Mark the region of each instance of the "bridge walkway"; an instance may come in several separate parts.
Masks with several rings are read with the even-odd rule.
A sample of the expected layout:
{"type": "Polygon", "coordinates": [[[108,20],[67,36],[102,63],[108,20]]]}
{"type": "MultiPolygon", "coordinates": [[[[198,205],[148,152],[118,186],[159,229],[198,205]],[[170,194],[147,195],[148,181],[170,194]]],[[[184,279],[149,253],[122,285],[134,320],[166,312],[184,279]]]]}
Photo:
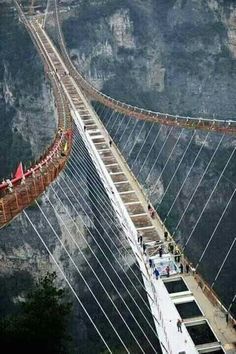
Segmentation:
{"type": "Polygon", "coordinates": [[[84,102],[79,98],[75,88],[71,83],[70,76],[63,77],[63,83],[71,97],[72,101],[84,124],[84,128],[86,132],[91,138],[97,151],[107,170],[118,192],[121,199],[126,207],[127,211],[139,234],[142,235],[144,244],[145,243],[156,241],[160,241],[162,232],[162,227],[160,223],[157,219],[153,220],[149,214],[147,207],[148,203],[143,193],[136,180],[129,170],[122,157],[115,145],[109,146],[110,137],[97,116],[86,107],[84,102]]]}

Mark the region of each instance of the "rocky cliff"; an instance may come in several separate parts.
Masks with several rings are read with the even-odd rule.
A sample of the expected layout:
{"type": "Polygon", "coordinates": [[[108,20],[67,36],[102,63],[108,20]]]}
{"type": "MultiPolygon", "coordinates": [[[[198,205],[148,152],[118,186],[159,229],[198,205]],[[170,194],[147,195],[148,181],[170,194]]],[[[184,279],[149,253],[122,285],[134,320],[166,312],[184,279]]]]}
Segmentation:
{"type": "Polygon", "coordinates": [[[236,91],[235,68],[235,1],[225,1],[215,0],[203,1],[187,0],[157,1],[149,0],[144,3],[139,1],[108,1],[80,2],[78,9],[62,24],[67,44],[78,67],[91,82],[108,94],[119,99],[158,111],[193,116],[207,116],[223,118],[233,118],[235,114],[235,95],[236,91]]]}
{"type": "Polygon", "coordinates": [[[0,150],[0,178],[9,177],[12,172],[13,174],[18,164],[21,160],[27,167],[42,154],[50,143],[54,135],[56,127],[56,118],[52,93],[48,82],[45,76],[42,63],[34,47],[28,34],[19,21],[16,11],[12,3],[8,1],[2,1],[0,13],[0,31],[1,35],[0,50],[0,113],[1,117],[0,122],[1,139],[0,150]]]}

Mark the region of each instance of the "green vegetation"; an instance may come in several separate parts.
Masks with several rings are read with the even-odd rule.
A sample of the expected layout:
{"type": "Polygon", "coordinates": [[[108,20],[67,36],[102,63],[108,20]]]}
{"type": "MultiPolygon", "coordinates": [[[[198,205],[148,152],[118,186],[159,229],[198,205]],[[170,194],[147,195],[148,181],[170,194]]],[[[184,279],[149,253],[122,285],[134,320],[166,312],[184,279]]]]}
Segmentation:
{"type": "Polygon", "coordinates": [[[0,331],[1,349],[4,353],[4,347],[8,353],[31,353],[35,352],[55,354],[63,353],[67,353],[67,344],[70,339],[67,333],[67,324],[71,309],[71,304],[67,302],[65,296],[66,294],[64,289],[55,287],[56,273],[48,274],[40,280],[26,298],[25,302],[22,302],[19,313],[5,318],[0,321],[0,331]]]}
{"type": "MultiPolygon", "coordinates": [[[[26,296],[26,289],[32,288],[33,284],[33,280],[32,276],[29,272],[22,270],[12,272],[9,274],[2,274],[0,278],[0,318],[10,315],[16,314],[19,310],[20,305],[18,301],[14,301],[14,299],[26,296]]],[[[9,245],[5,243],[1,247],[1,252],[4,254],[8,253],[9,245]]]]}

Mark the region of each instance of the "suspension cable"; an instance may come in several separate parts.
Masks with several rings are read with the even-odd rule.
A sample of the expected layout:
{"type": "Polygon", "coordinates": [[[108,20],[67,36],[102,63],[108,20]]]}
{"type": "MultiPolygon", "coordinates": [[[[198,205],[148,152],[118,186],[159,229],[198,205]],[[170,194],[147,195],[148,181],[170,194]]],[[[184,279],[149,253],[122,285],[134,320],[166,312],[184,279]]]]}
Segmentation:
{"type": "Polygon", "coordinates": [[[235,147],[229,157],[226,164],[223,169],[218,179],[216,184],[215,185],[208,198],[200,214],[192,230],[184,246],[183,250],[185,249],[195,230],[206,208],[209,202],[217,187],[229,163],[235,152],[236,148],[236,147],[235,147]]]}
{"type": "Polygon", "coordinates": [[[171,178],[160,201],[159,200],[159,205],[161,204],[166,194],[169,189],[172,182],[177,173],[178,170],[181,165],[192,142],[196,132],[195,129],[185,149],[177,166],[174,173],[171,178]]]}
{"type": "Polygon", "coordinates": [[[157,134],[152,144],[151,148],[150,148],[148,153],[141,167],[141,169],[139,169],[137,176],[137,180],[138,178],[138,177],[147,161],[152,150],[156,142],[163,127],[162,125],[158,127],[160,128],[159,129],[157,134]]]}
{"type": "Polygon", "coordinates": [[[104,119],[105,121],[106,119],[106,118],[109,113],[109,108],[105,107],[107,106],[101,105],[101,111],[100,112],[98,111],[97,115],[100,117],[102,117],[105,110],[104,119]]]}
{"type": "Polygon", "coordinates": [[[172,156],[172,155],[176,148],[185,129],[186,128],[182,128],[180,133],[177,138],[175,143],[169,155],[161,172],[153,188],[155,191],[155,189],[158,184],[158,183],[160,180],[167,166],[169,161],[172,156]]]}
{"type": "Polygon", "coordinates": [[[230,303],[229,308],[228,306],[227,312],[230,312],[231,308],[232,307],[234,302],[236,298],[236,294],[234,294],[234,295],[231,302],[230,303]]]}
{"type": "Polygon", "coordinates": [[[216,276],[214,280],[211,285],[211,288],[213,288],[215,284],[215,283],[218,278],[225,263],[235,243],[236,239],[236,237],[235,237],[226,255],[220,268],[218,271],[216,276]]]}
{"type": "MultiPolygon", "coordinates": [[[[103,289],[115,308],[130,333],[143,353],[145,353],[140,345],[133,332],[125,320],[123,316],[115,304],[108,292],[92,267],[87,260],[88,259],[84,256],[83,258],[84,258],[87,264],[88,264],[94,275],[103,289]]],[[[36,200],[37,205],[39,208],[45,219],[49,225],[55,235],[58,239],[64,249],[64,246],[51,223],[39,205],[36,200]]],[[[69,253],[68,253],[65,248],[65,251],[71,260],[73,264],[76,268],[77,270],[77,267],[69,253]]],[[[82,251],[81,250],[78,246],[78,243],[74,242],[74,243],[78,248],[82,256],[84,255],[82,251]]],[[[119,292],[115,286],[113,285],[118,295],[121,297],[120,293],[119,292]]],[[[99,260],[99,264],[104,271],[104,267],[99,260]]],[[[110,282],[113,284],[113,283],[110,277],[106,274],[110,282]]],[[[84,240],[86,240],[85,239],[80,231],[80,234],[84,240]]],[[[72,236],[72,240],[74,241],[74,239],[72,236]]],[[[97,257],[95,257],[97,261],[98,261],[97,257]]],[[[126,304],[125,300],[123,304],[126,304]]],[[[146,336],[147,340],[149,339],[146,336]]]]}
{"type": "MultiPolygon", "coordinates": [[[[104,122],[104,126],[106,127],[107,130],[107,128],[112,120],[113,114],[117,113],[117,112],[113,110],[108,119],[107,121],[107,114],[106,114],[103,119],[100,115],[99,113],[98,115],[99,119],[103,121],[101,122],[104,122]]],[[[109,111],[108,109],[107,113],[109,112],[109,111]]]]}
{"type": "Polygon", "coordinates": [[[219,226],[230,204],[236,191],[236,188],[235,188],[228,201],[219,219],[215,227],[213,232],[212,233],[211,237],[210,237],[204,250],[202,253],[201,257],[200,257],[196,266],[196,271],[205,254],[207,249],[219,226]]]}
{"type": "Polygon", "coordinates": [[[225,134],[224,134],[219,141],[216,148],[213,153],[202,175],[189,200],[178,222],[174,230],[173,235],[174,236],[176,231],[178,228],[188,209],[200,185],[208,170],[217,152],[218,151],[221,144],[224,138],[225,134]]]}
{"type": "Polygon", "coordinates": [[[97,113],[98,118],[102,121],[104,126],[109,126],[110,122],[112,122],[113,113],[114,114],[118,113],[117,112],[113,110],[112,113],[109,107],[108,109],[105,105],[104,107],[106,107],[105,115],[103,116],[101,113],[97,113]]]}
{"type": "MultiPolygon", "coordinates": [[[[117,336],[127,352],[130,353],[111,321],[103,308],[85,279],[75,262],[58,235],[51,223],[39,205],[37,201],[36,200],[36,204],[47,222],[55,235],[69,258],[86,285],[91,294],[109,323],[117,336]]],[[[78,243],[76,243],[76,245],[82,256],[91,270],[92,270],[94,275],[110,300],[114,307],[114,303],[97,275],[95,271],[93,271],[92,267],[82,251],[80,247],[78,247],[78,243]]],[[[60,219],[63,223],[67,231],[69,232],[69,231],[66,225],[47,196],[45,192],[43,193],[50,204],[56,214],[60,219]]],[[[118,311],[116,307],[117,312],[120,315],[119,309],[118,311]]]]}
{"type": "Polygon", "coordinates": [[[135,147],[137,142],[138,142],[139,138],[140,137],[144,127],[145,127],[145,122],[143,122],[142,126],[138,133],[138,135],[134,138],[134,142],[132,148],[132,150],[131,148],[128,154],[128,158],[129,158],[132,152],[135,147]]]}
{"type": "Polygon", "coordinates": [[[42,25],[44,29],[46,25],[46,21],[48,14],[49,10],[49,6],[50,0],[47,0],[46,10],[43,20],[43,25],[42,25]]]}
{"type": "Polygon", "coordinates": [[[23,214],[24,214],[34,230],[42,243],[50,256],[66,282],[76,299],[77,300],[87,316],[94,327],[99,336],[105,345],[110,354],[112,352],[110,348],[102,335],[91,317],[74,289],[71,284],[64,272],[60,266],[57,262],[53,255],[49,249],[45,242],[42,238],[37,229],[33,223],[25,210],[23,210],[23,214]]]}
{"type": "MultiPolygon", "coordinates": [[[[124,287],[138,309],[150,327],[151,328],[150,324],[143,312],[139,307],[136,301],[115,269],[111,262],[105,254],[103,250],[101,248],[99,244],[92,234],[91,235],[91,236],[101,251],[111,267],[124,287]]],[[[130,282],[133,287],[136,291],[138,293],[139,293],[132,281],[131,281],[129,277],[124,270],[122,266],[117,259],[114,254],[109,247],[109,246],[106,245],[107,249],[108,249],[115,260],[120,267],[126,277],[130,282]]],[[[88,215],[86,211],[80,203],[77,197],[73,191],[71,189],[69,185],[62,176],[63,181],[67,187],[73,195],[78,203],[79,203],[83,211],[88,218],[88,215]]],[[[112,239],[109,235],[105,229],[104,230],[105,234],[106,234],[114,245],[115,245],[112,239]]],[[[101,238],[102,238],[102,236],[97,228],[92,221],[95,230],[97,231],[101,238]]],[[[101,227],[102,226],[99,220],[99,218],[98,220],[94,214],[94,216],[101,227]]],[[[70,183],[72,183],[73,187],[76,188],[73,182],[70,179],[70,183]]],[[[141,330],[145,336],[146,336],[142,329],[140,328],[141,330]]],[[[77,189],[75,191],[79,192],[77,189]]],[[[146,337],[148,341],[150,340],[146,337]]],[[[126,308],[129,310],[129,307],[126,308]]],[[[137,322],[138,326],[140,325],[137,322]]],[[[80,196],[83,198],[81,195],[80,196]]],[[[135,319],[133,316],[132,317],[135,319]]]]}
{"type": "Polygon", "coordinates": [[[146,177],[145,184],[146,184],[149,179],[152,172],[159,158],[159,157],[163,150],[170,135],[173,129],[173,127],[171,127],[168,132],[168,134],[167,134],[163,144],[162,145],[162,146],[152,166],[152,167],[149,172],[148,176],[146,177]]]}
{"type": "Polygon", "coordinates": [[[165,222],[172,210],[174,205],[180,194],[194,166],[203,148],[204,147],[209,135],[209,132],[208,132],[205,137],[203,142],[193,162],[190,167],[190,168],[187,173],[183,182],[169,210],[164,220],[164,224],[165,222]]]}
{"type": "Polygon", "coordinates": [[[139,150],[139,151],[134,160],[131,164],[131,169],[132,169],[140,154],[145,144],[148,139],[154,125],[154,124],[153,122],[149,128],[148,133],[145,138],[139,150]]]}
{"type": "MultiPolygon", "coordinates": [[[[104,111],[104,106],[98,101],[98,104],[95,110],[96,114],[98,115],[102,114],[100,113],[104,111]]],[[[108,107],[107,112],[109,109],[108,107]]]]}
{"type": "MultiPolygon", "coordinates": [[[[126,150],[125,149],[130,140],[130,138],[135,130],[138,123],[139,123],[138,120],[135,120],[135,122],[130,133],[127,138],[125,143],[122,149],[122,152],[126,150]]],[[[145,123],[146,122],[142,122],[142,128],[143,126],[145,123]]]]}
{"type": "Polygon", "coordinates": [[[125,134],[128,127],[130,123],[131,121],[132,123],[132,117],[128,117],[126,127],[125,125],[125,129],[123,129],[123,132],[120,138],[119,137],[118,145],[120,143],[124,135],[125,134]]]}
{"type": "MultiPolygon", "coordinates": [[[[231,179],[226,176],[223,176],[222,179],[226,180],[228,182],[234,187],[236,187],[236,183],[231,180],[231,179]]],[[[213,171],[217,174],[219,175],[220,173],[218,169],[216,167],[212,166],[212,171],[213,171]]],[[[203,157],[202,156],[202,161],[207,162],[205,158],[203,157]]],[[[226,134],[225,133],[220,135],[222,136],[223,135],[225,138],[226,134]]],[[[195,154],[193,150],[191,150],[194,154],[195,154]]]]}
{"type": "MultiPolygon", "coordinates": [[[[115,142],[116,136],[120,128],[123,124],[123,121],[127,118],[125,117],[127,116],[123,115],[122,119],[121,119],[119,124],[118,127],[113,135],[113,137],[112,137],[115,142]]],[[[123,126],[122,129],[123,131],[123,126]]]]}
{"type": "MultiPolygon", "coordinates": [[[[107,247],[124,273],[133,286],[138,295],[141,299],[142,301],[148,309],[150,312],[150,309],[133,283],[130,278],[124,270],[122,266],[117,259],[113,254],[108,244],[107,247]]],[[[123,247],[124,247],[117,233],[112,230],[110,225],[104,217],[100,212],[98,208],[97,208],[95,204],[94,206],[99,213],[104,222],[109,228],[111,232],[123,247]]],[[[128,262],[127,261],[113,240],[109,233],[104,228],[104,231],[120,255],[128,266],[129,266],[128,262]]],[[[80,196],[80,197],[88,207],[89,209],[90,207],[89,206],[84,199],[79,190],[74,184],[71,180],[68,174],[66,172],[67,177],[70,179],[70,183],[72,183],[74,187],[80,196]]],[[[141,285],[145,291],[146,292],[145,288],[137,276],[133,271],[131,267],[130,269],[141,285]]],[[[115,224],[115,228],[116,228],[119,233],[121,231],[119,230],[115,224]]],[[[73,174],[71,170],[68,167],[68,171],[72,173],[73,174]]],[[[134,254],[127,253],[131,256],[134,256],[134,254]]],[[[95,198],[97,198],[98,194],[95,194],[95,198]]],[[[95,219],[99,222],[99,221],[95,215],[95,219]]],[[[139,271],[141,270],[137,267],[139,271]]]]}
{"type": "MultiPolygon", "coordinates": [[[[77,214],[86,228],[89,234],[94,241],[106,260],[109,264],[109,265],[117,276],[120,281],[123,285],[125,289],[126,289],[128,293],[129,291],[122,280],[114,267],[111,262],[106,255],[99,244],[96,239],[93,235],[90,230],[84,222],[74,205],[63,189],[58,181],[56,181],[57,184],[68,201],[77,214]]],[[[96,255],[89,243],[83,235],[81,234],[82,237],[88,247],[94,256],[101,267],[104,273],[115,290],[134,320],[139,328],[146,338],[148,342],[150,342],[142,328],[128,306],[118,290],[117,289],[113,282],[107,273],[107,272],[96,255]]],[[[82,205],[80,203],[68,184],[66,183],[67,187],[71,192],[74,197],[78,202],[78,204],[82,205]]],[[[52,189],[55,194],[60,199],[57,193],[53,187],[52,188],[52,189]]],[[[77,223],[71,218],[72,221],[75,225],[77,229],[77,223]]],[[[140,345],[139,346],[142,352],[143,352],[143,350],[140,345]]],[[[138,342],[135,336],[134,336],[136,341],[138,342]]],[[[68,216],[70,216],[68,212],[67,211],[68,216]]],[[[151,342],[150,345],[152,346],[151,342]]],[[[87,213],[86,214],[88,217],[87,213]]]]}
{"type": "Polygon", "coordinates": [[[116,125],[117,119],[119,118],[120,114],[119,112],[116,112],[116,116],[115,119],[111,120],[111,126],[108,128],[108,124],[107,127],[107,131],[109,129],[109,130],[111,133],[113,129],[116,125]]]}
{"type": "MultiPolygon", "coordinates": [[[[40,206],[36,200],[36,202],[37,206],[47,222],[60,243],[62,247],[71,261],[74,266],[86,285],[91,294],[109,323],[122,344],[128,353],[129,353],[129,351],[112,323],[107,314],[98,300],[83,275],[76,264],[58,235],[53,226],[45,214],[40,206]]],[[[66,229],[72,240],[78,249],[83,258],[95,277],[114,307],[121,318],[123,321],[123,317],[112,299],[110,295],[103,284],[100,279],[97,275],[87,258],[79,245],[75,240],[62,218],[56,210],[48,196],[47,196],[45,192],[44,191],[44,195],[57,216],[61,221],[66,229]]],[[[80,234],[81,236],[81,231],[80,234]]]]}
{"type": "MultiPolygon", "coordinates": [[[[106,199],[103,199],[101,194],[103,194],[106,196],[105,192],[98,184],[95,178],[91,173],[87,175],[92,178],[91,179],[93,183],[93,186],[98,186],[98,192],[92,191],[92,190],[88,193],[90,194],[99,201],[102,203],[100,204],[107,208],[107,211],[108,221],[112,222],[114,219],[114,213],[113,215],[110,211],[110,204],[108,204],[109,200],[110,199],[104,200],[106,199]]],[[[77,177],[78,176],[80,176],[74,167],[73,168],[72,161],[68,161],[68,165],[69,165],[72,167],[67,169],[72,172],[73,175],[75,173],[77,177]]],[[[83,172],[84,170],[83,166],[81,164],[80,168],[80,172],[83,172]]],[[[132,253],[128,252],[128,254],[134,258],[134,255],[132,251],[132,253]]],[[[118,232],[120,231],[120,230],[116,224],[115,227],[118,232]]],[[[121,241],[115,232],[115,236],[121,243],[121,241]]],[[[140,269],[135,262],[135,264],[138,270],[140,270],[140,269]]],[[[86,185],[84,181],[83,180],[82,182],[85,187],[86,185]]],[[[143,286],[143,285],[139,279],[139,281],[141,286],[143,286]]],[[[127,253],[127,249],[125,248],[124,249],[127,253]]],[[[122,254],[120,251],[120,255],[122,256],[122,254]]],[[[76,178],[78,182],[78,180],[76,176],[76,178]]],[[[88,196],[90,199],[92,198],[88,196]]]]}
{"type": "MultiPolygon", "coordinates": [[[[106,244],[107,249],[109,250],[112,255],[127,279],[128,279],[130,283],[147,309],[151,314],[153,316],[149,306],[147,304],[141,295],[137,288],[133,282],[127,274],[122,266],[113,253],[113,252],[110,247],[106,244]]],[[[106,234],[111,242],[126,264],[130,267],[127,261],[123,255],[121,253],[119,249],[112,239],[108,232],[104,229],[105,234],[106,234]]],[[[70,182],[71,182],[78,193],[81,199],[85,205],[91,212],[92,210],[91,208],[81,194],[78,188],[75,187],[74,183],[73,183],[70,178],[70,182]]],[[[106,222],[106,220],[95,205],[94,206],[99,213],[99,215],[103,218],[104,222],[108,225],[110,230],[113,233],[114,237],[115,235],[121,244],[121,240],[117,237],[115,232],[111,229],[110,225],[106,222]]],[[[139,309],[141,313],[145,319],[155,335],[157,336],[157,334],[153,329],[146,318],[141,309],[139,309]]],[[[140,283],[145,291],[147,293],[146,289],[140,281],[136,274],[133,272],[136,278],[140,283]]],[[[85,209],[81,206],[83,212],[87,215],[85,209]]],[[[94,216],[95,219],[99,222],[98,217],[94,216]]],[[[96,227],[95,228],[96,231],[99,232],[96,227]]],[[[136,302],[137,301],[134,301],[136,305],[137,306],[138,306],[136,302]]],[[[106,243],[103,240],[104,244],[106,243]]],[[[138,267],[139,271],[141,270],[138,267]]],[[[128,290],[129,295],[131,296],[129,292],[128,290]]],[[[69,178],[68,173],[67,176],[69,178]]]]}

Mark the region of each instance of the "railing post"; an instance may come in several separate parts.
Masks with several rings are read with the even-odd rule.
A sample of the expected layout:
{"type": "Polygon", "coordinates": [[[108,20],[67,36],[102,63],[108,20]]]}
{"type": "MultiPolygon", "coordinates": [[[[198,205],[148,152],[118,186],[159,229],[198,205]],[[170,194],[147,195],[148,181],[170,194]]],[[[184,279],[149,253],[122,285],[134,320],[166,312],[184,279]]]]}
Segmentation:
{"type": "Polygon", "coordinates": [[[17,209],[19,210],[20,208],[19,209],[19,204],[16,190],[14,193],[16,202],[17,209]]]}
{"type": "Polygon", "coordinates": [[[3,198],[0,202],[1,203],[1,207],[3,214],[4,221],[7,222],[6,212],[5,209],[4,202],[3,198]]]}

